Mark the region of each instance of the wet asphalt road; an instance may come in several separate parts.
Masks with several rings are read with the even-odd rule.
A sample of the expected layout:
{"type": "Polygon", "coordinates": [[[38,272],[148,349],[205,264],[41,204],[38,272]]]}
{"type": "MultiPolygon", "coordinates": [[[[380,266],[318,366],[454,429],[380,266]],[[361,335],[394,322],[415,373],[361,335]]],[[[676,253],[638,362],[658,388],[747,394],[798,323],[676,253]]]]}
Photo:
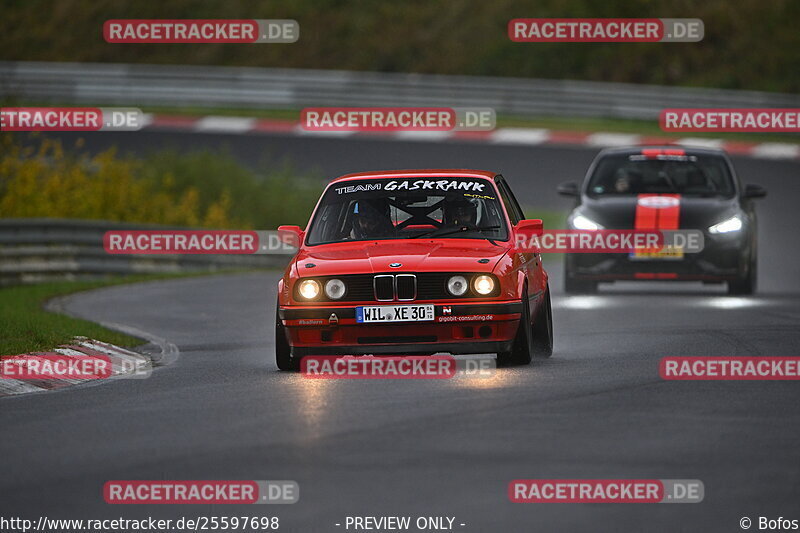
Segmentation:
{"type": "MultiPolygon", "coordinates": [[[[71,297],[66,308],[79,316],[131,325],[165,338],[181,348],[180,360],[145,379],[0,400],[0,516],[99,517],[278,515],[283,531],[342,531],[346,515],[455,516],[456,531],[739,531],[740,517],[800,518],[800,386],[790,382],[664,382],[658,376],[658,360],[665,355],[800,355],[800,293],[795,213],[800,191],[797,162],[736,159],[743,180],[765,185],[771,193],[761,206],[761,291],[754,297],[730,298],[714,287],[651,284],[614,287],[595,296],[566,296],[561,293],[559,264],[550,264],[557,346],[553,358],[528,367],[504,369],[488,380],[459,378],[445,381],[317,381],[275,371],[271,328],[277,272],[186,279],[110,288],[71,297]],[[109,479],[293,479],[300,484],[300,502],[290,506],[106,506],[101,485],[109,479]],[[698,505],[511,504],[506,493],[508,481],[519,478],[610,478],[701,479],[705,485],[705,500],[698,505]]],[[[168,142],[189,146],[229,144],[244,162],[272,153],[325,169],[329,175],[372,168],[448,166],[489,168],[503,171],[524,204],[552,208],[568,207],[552,193],[556,182],[580,177],[595,151],[589,149],[203,135],[187,137],[143,132],[125,145],[136,152],[168,142]]],[[[91,141],[94,148],[120,139],[110,135],[91,141]]]]}

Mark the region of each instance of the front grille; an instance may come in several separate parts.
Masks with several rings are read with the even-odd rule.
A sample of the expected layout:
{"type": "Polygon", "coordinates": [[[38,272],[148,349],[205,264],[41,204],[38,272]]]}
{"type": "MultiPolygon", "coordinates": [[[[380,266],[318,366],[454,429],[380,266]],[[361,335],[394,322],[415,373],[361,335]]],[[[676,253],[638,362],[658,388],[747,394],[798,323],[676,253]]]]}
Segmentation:
{"type": "Polygon", "coordinates": [[[374,296],[377,301],[390,301],[394,300],[394,276],[390,275],[376,275],[374,278],[374,296]]]}
{"type": "Polygon", "coordinates": [[[369,275],[351,275],[340,277],[346,286],[346,292],[344,296],[340,301],[371,301],[374,297],[373,276],[369,275]]]}
{"type": "Polygon", "coordinates": [[[422,300],[433,300],[447,298],[452,298],[446,288],[448,279],[454,274],[448,273],[428,273],[419,275],[417,281],[417,299],[422,300]]]}
{"type": "Polygon", "coordinates": [[[412,274],[398,274],[395,279],[396,287],[396,299],[402,301],[410,301],[415,299],[417,291],[416,288],[416,276],[412,274]]]}

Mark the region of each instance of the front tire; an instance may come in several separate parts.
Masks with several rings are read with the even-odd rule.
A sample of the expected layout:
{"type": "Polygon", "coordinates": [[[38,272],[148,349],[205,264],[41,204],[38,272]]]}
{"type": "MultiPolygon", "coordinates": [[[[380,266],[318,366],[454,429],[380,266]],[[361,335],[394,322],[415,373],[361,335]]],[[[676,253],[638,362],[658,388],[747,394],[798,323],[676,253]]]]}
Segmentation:
{"type": "Polygon", "coordinates": [[[276,303],[275,316],[275,325],[274,334],[275,352],[276,364],[279,370],[284,371],[291,371],[295,369],[291,355],[291,350],[288,342],[286,338],[286,334],[285,329],[280,319],[279,312],[279,307],[276,303]]]}
{"type": "Polygon", "coordinates": [[[567,294],[573,294],[577,295],[582,294],[595,294],[597,291],[597,282],[584,280],[575,280],[565,276],[564,283],[564,289],[567,294]]]}
{"type": "Polygon", "coordinates": [[[757,284],[757,260],[754,255],[751,258],[747,273],[744,277],[732,282],[728,282],[728,295],[750,295],[755,292],[757,284]]]}
{"type": "Polygon", "coordinates": [[[534,357],[543,358],[548,358],[552,355],[554,343],[552,313],[549,283],[546,289],[545,296],[533,327],[533,340],[532,349],[534,357]]]}
{"type": "Polygon", "coordinates": [[[597,292],[597,282],[589,280],[577,280],[572,277],[569,266],[568,267],[569,259],[565,256],[564,263],[564,291],[568,294],[593,294],[597,292]]]}
{"type": "Polygon", "coordinates": [[[527,365],[531,363],[533,355],[533,334],[530,319],[530,312],[527,300],[527,288],[523,291],[522,310],[519,326],[510,352],[501,352],[497,354],[497,367],[504,367],[518,365],[527,365]]]}

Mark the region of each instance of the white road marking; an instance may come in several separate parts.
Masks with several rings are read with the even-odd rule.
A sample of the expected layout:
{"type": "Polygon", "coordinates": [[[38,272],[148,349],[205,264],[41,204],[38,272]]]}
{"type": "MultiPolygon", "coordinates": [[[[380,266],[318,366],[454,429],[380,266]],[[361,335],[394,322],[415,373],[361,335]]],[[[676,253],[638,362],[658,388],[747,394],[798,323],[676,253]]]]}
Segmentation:
{"type": "Polygon", "coordinates": [[[758,145],[751,151],[751,155],[758,157],[774,159],[791,159],[800,157],[800,145],[785,143],[763,143],[758,145]]]}
{"type": "Polygon", "coordinates": [[[547,142],[550,136],[550,130],[546,129],[524,128],[500,128],[493,133],[490,137],[491,143],[504,144],[518,144],[535,145],[547,142]]]}
{"type": "Polygon", "coordinates": [[[63,348],[58,348],[53,350],[55,352],[63,355],[70,356],[86,356],[87,354],[81,352],[73,349],[63,348]]]}
{"type": "Polygon", "coordinates": [[[137,363],[147,359],[142,356],[115,346],[105,346],[101,344],[97,344],[89,341],[80,342],[80,345],[105,354],[115,356],[122,360],[128,361],[132,363],[137,363]]]}
{"type": "Polygon", "coordinates": [[[0,379],[0,395],[12,395],[43,391],[44,389],[26,382],[14,379],[0,379]]]}
{"type": "Polygon", "coordinates": [[[626,146],[640,144],[641,136],[634,134],[599,132],[588,136],[585,143],[590,146],[603,147],[626,146]]]}
{"type": "Polygon", "coordinates": [[[453,136],[455,132],[449,131],[401,131],[395,132],[394,137],[399,140],[414,141],[439,141],[447,139],[453,136]]]}
{"type": "Polygon", "coordinates": [[[205,132],[238,133],[243,133],[252,130],[256,121],[256,118],[240,117],[212,116],[207,116],[202,118],[194,125],[194,129],[198,131],[205,132]]]}
{"type": "Polygon", "coordinates": [[[143,113],[141,116],[141,128],[146,128],[152,124],[156,115],[149,113],[143,113]]]}
{"type": "Polygon", "coordinates": [[[696,138],[682,138],[677,140],[677,144],[685,146],[690,146],[702,148],[722,148],[724,144],[722,140],[718,139],[696,138]]]}
{"type": "Polygon", "coordinates": [[[299,125],[294,129],[294,133],[298,135],[307,136],[332,137],[348,137],[353,135],[358,132],[352,131],[322,131],[308,130],[304,129],[299,125]]]}

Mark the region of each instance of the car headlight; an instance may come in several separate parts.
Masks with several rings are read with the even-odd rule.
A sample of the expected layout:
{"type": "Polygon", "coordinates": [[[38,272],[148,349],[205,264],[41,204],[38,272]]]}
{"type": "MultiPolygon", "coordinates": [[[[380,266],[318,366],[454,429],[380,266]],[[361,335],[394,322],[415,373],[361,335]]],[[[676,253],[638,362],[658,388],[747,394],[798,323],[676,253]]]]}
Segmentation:
{"type": "Polygon", "coordinates": [[[481,295],[485,296],[492,293],[494,289],[495,285],[494,279],[490,276],[486,275],[478,275],[473,281],[473,287],[476,292],[481,295]]]}
{"type": "Polygon", "coordinates": [[[313,279],[306,279],[300,283],[298,291],[301,297],[307,300],[312,300],[318,297],[320,292],[320,283],[313,279]]]}
{"type": "Polygon", "coordinates": [[[468,284],[466,278],[460,275],[457,275],[450,277],[447,283],[447,288],[451,295],[456,296],[461,296],[465,294],[468,288],[468,284]]]}
{"type": "Polygon", "coordinates": [[[738,215],[734,215],[734,216],[716,224],[710,227],[708,231],[713,234],[728,233],[738,231],[742,229],[743,223],[741,219],[738,215]]]}
{"type": "Polygon", "coordinates": [[[576,229],[581,230],[587,230],[594,231],[603,229],[603,226],[580,214],[573,217],[571,221],[571,225],[576,229]]]}
{"type": "Polygon", "coordinates": [[[327,281],[325,285],[325,292],[327,296],[331,299],[336,300],[342,298],[345,293],[345,284],[339,279],[332,279],[327,281]]]}

